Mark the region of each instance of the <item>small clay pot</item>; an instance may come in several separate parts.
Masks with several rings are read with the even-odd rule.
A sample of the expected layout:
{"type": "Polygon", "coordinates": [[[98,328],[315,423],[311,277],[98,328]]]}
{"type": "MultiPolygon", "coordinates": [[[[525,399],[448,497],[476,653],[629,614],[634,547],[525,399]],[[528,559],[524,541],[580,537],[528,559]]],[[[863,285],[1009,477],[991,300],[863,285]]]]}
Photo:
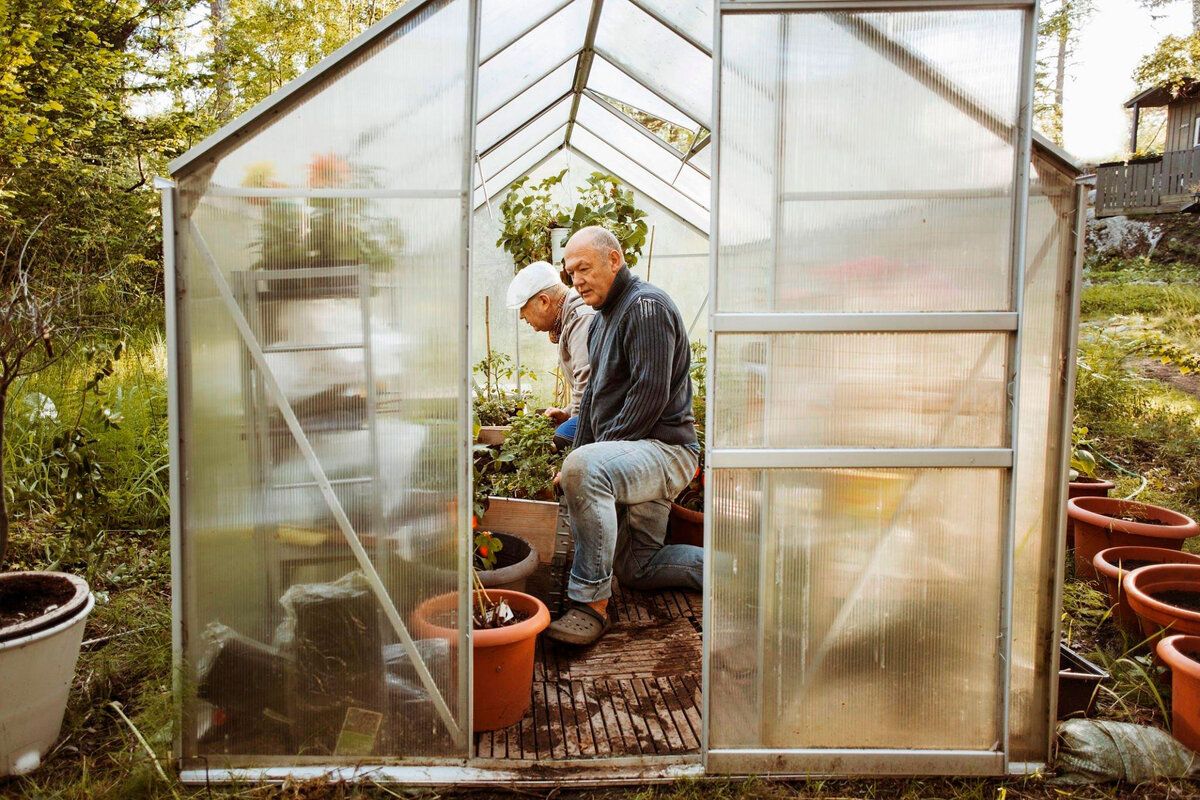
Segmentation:
{"type": "MultiPolygon", "coordinates": [[[[550,624],[550,613],[544,603],[530,595],[509,590],[489,589],[486,594],[494,602],[504,598],[513,610],[529,615],[527,619],[508,627],[472,631],[471,638],[473,649],[473,698],[474,708],[473,731],[478,732],[502,729],[520,721],[530,709],[536,637],[550,624]]],[[[437,638],[449,641],[453,650],[459,641],[459,630],[432,623],[437,616],[456,610],[458,603],[457,592],[432,597],[413,612],[413,631],[418,638],[437,638]]],[[[471,599],[475,603],[481,593],[477,590],[471,599]]]]}
{"type": "Polygon", "coordinates": [[[703,547],[704,541],[704,512],[693,511],[672,502],[667,528],[666,544],[683,544],[703,547]]]}
{"type": "Polygon", "coordinates": [[[1075,568],[1078,579],[1098,581],[1092,562],[1095,556],[1101,550],[1117,546],[1148,546],[1180,550],[1184,540],[1200,533],[1200,528],[1191,518],[1169,509],[1133,501],[1107,497],[1081,497],[1068,501],[1068,515],[1075,523],[1075,568]],[[1155,521],[1161,524],[1152,524],[1118,519],[1117,516],[1132,516],[1155,521]]]}
{"type": "Polygon", "coordinates": [[[1200,751],[1200,636],[1175,635],[1163,638],[1158,642],[1156,650],[1159,657],[1172,671],[1172,733],[1175,738],[1194,751],[1200,751]]]}
{"type": "MultiPolygon", "coordinates": [[[[1112,482],[1100,479],[1081,477],[1069,482],[1068,491],[1068,500],[1080,497],[1107,497],[1109,493],[1116,486],[1112,482]]],[[[1073,521],[1069,515],[1066,521],[1066,548],[1074,548],[1074,526],[1073,521]]]]}
{"type": "Polygon", "coordinates": [[[1137,616],[1125,601],[1122,580],[1124,575],[1139,567],[1128,567],[1129,562],[1140,562],[1190,564],[1200,565],[1200,556],[1181,551],[1157,547],[1131,546],[1119,546],[1105,549],[1096,554],[1093,560],[1093,566],[1108,593],[1115,620],[1120,627],[1135,635],[1141,632],[1141,625],[1137,616]]]}
{"type": "Polygon", "coordinates": [[[1140,621],[1142,633],[1148,638],[1159,636],[1164,630],[1171,634],[1200,635],[1200,612],[1176,605],[1162,595],[1167,592],[1180,591],[1195,593],[1200,597],[1200,565],[1188,564],[1160,564],[1140,568],[1125,574],[1121,582],[1127,602],[1140,621]]]}
{"type": "Polygon", "coordinates": [[[495,567],[491,569],[476,569],[476,573],[484,587],[524,592],[528,577],[537,569],[539,562],[539,554],[533,544],[518,536],[502,532],[495,532],[491,534],[502,542],[502,547],[496,554],[497,558],[495,567]]]}

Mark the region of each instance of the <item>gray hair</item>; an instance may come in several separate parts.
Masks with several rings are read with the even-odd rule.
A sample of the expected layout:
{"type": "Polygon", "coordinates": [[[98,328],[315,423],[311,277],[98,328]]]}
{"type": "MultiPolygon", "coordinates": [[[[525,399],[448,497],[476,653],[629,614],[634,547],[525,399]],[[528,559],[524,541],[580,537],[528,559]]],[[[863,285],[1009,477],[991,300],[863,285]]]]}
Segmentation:
{"type": "Polygon", "coordinates": [[[606,258],[609,251],[615,251],[620,255],[622,264],[624,264],[624,258],[623,249],[617,237],[610,231],[598,225],[593,225],[582,228],[572,235],[571,239],[591,248],[598,254],[606,258]]]}

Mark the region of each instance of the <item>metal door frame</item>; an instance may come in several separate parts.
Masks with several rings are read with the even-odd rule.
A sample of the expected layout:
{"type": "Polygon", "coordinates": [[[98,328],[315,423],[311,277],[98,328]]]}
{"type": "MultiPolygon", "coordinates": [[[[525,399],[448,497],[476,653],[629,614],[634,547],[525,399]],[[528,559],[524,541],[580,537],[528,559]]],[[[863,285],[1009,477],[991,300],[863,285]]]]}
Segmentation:
{"type": "MultiPolygon", "coordinates": [[[[1032,142],[1032,96],[1038,0],[999,3],[977,0],[784,0],[778,2],[718,0],[714,21],[713,58],[713,141],[711,197],[708,352],[715,358],[717,333],[871,331],[875,332],[1010,331],[1006,369],[1008,380],[1008,448],[887,449],[855,448],[771,449],[714,449],[712,435],[706,437],[706,485],[713,486],[712,469],[753,468],[888,467],[996,467],[1007,469],[1008,502],[1003,523],[1000,633],[1003,643],[997,662],[999,702],[998,749],[987,750],[711,748],[710,743],[712,596],[714,579],[711,534],[705,536],[702,741],[703,764],[708,774],[830,774],[915,775],[919,774],[998,775],[1008,773],[1011,655],[1011,629],[1016,510],[1014,470],[1017,462],[1020,357],[1030,159],[1032,142]],[[722,22],[727,14],[794,14],[827,11],[864,12],[995,9],[1021,9],[1023,25],[1014,150],[1014,163],[1010,249],[1011,311],[968,313],[719,313],[718,284],[722,47],[722,22]]],[[[714,416],[715,362],[706,375],[710,419],[714,416]]],[[[714,510],[712,491],[705,494],[706,525],[711,528],[714,510]]],[[[777,150],[776,175],[781,171],[777,150]]]]}

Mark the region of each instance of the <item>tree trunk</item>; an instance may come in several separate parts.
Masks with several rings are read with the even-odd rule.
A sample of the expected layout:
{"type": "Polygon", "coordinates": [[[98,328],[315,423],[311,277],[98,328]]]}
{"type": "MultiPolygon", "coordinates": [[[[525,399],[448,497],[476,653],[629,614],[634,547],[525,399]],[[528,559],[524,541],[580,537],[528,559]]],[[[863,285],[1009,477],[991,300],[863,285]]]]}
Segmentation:
{"type": "Polygon", "coordinates": [[[233,106],[229,65],[224,60],[227,47],[224,25],[228,0],[209,0],[210,24],[213,40],[213,49],[212,53],[215,83],[214,88],[214,105],[218,122],[224,123],[233,117],[233,106]]]}
{"type": "Polygon", "coordinates": [[[1192,0],[1192,21],[1193,33],[1200,33],[1200,0],[1192,0]]]}
{"type": "Polygon", "coordinates": [[[1064,97],[1066,64],[1068,56],[1068,48],[1069,32],[1064,24],[1058,34],[1058,45],[1057,62],[1054,89],[1054,101],[1056,121],[1055,139],[1056,143],[1061,145],[1063,140],[1064,105],[1064,97]]]}
{"type": "Polygon", "coordinates": [[[9,536],[9,521],[6,501],[4,463],[5,448],[4,444],[7,386],[0,386],[0,572],[4,572],[4,568],[9,536]]]}

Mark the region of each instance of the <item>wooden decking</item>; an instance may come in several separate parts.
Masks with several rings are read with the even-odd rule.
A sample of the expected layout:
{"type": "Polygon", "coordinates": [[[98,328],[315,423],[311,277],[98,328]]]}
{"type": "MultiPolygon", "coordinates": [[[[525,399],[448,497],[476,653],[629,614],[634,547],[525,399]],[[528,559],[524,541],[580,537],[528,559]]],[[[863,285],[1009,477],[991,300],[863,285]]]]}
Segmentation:
{"type": "Polygon", "coordinates": [[[477,735],[477,757],[537,761],[603,757],[679,755],[698,751],[700,738],[701,604],[699,594],[677,591],[643,593],[615,586],[609,608],[614,626],[597,644],[588,648],[570,648],[541,637],[538,642],[532,691],[533,708],[520,723],[503,730],[477,735]]]}

